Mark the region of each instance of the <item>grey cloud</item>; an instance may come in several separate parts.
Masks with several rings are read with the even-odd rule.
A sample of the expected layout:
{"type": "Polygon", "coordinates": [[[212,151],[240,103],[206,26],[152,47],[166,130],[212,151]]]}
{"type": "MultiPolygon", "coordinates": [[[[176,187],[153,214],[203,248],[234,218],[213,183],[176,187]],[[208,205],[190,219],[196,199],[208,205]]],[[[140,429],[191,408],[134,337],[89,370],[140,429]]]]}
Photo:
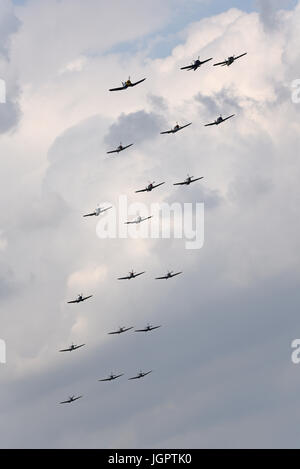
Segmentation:
{"type": "Polygon", "coordinates": [[[278,15],[278,10],[283,9],[287,9],[295,6],[296,2],[297,1],[291,0],[256,0],[255,3],[260,13],[260,17],[266,29],[269,30],[275,29],[280,25],[281,19],[278,15]]]}
{"type": "Polygon", "coordinates": [[[20,92],[18,84],[12,68],[10,55],[11,39],[13,35],[20,28],[21,23],[15,14],[12,4],[9,0],[4,0],[1,5],[0,20],[0,79],[5,81],[6,85],[6,103],[0,103],[0,133],[4,133],[15,128],[20,118],[21,113],[18,101],[20,92]]]}
{"type": "Polygon", "coordinates": [[[148,99],[155,112],[159,112],[159,113],[167,111],[168,107],[166,100],[161,96],[150,94],[148,95],[148,99]]]}
{"type": "Polygon", "coordinates": [[[194,183],[194,186],[177,188],[179,189],[175,190],[174,188],[174,193],[168,197],[168,203],[174,203],[181,199],[183,203],[193,203],[191,204],[200,203],[204,203],[206,209],[213,209],[219,207],[225,200],[217,189],[211,189],[208,187],[206,187],[206,183],[205,179],[198,182],[194,183]]]}
{"type": "Polygon", "coordinates": [[[164,127],[165,121],[161,115],[154,113],[148,113],[143,110],[128,114],[121,114],[116,123],[112,124],[106,136],[105,135],[104,141],[107,145],[111,145],[113,149],[121,140],[123,144],[138,142],[136,143],[140,143],[157,137],[164,127]]]}
{"type": "Polygon", "coordinates": [[[205,111],[206,118],[214,118],[221,114],[232,113],[241,113],[243,108],[240,103],[240,99],[237,95],[234,89],[230,88],[223,88],[221,91],[211,96],[203,95],[202,93],[198,93],[195,98],[197,102],[199,102],[201,106],[205,111]]]}

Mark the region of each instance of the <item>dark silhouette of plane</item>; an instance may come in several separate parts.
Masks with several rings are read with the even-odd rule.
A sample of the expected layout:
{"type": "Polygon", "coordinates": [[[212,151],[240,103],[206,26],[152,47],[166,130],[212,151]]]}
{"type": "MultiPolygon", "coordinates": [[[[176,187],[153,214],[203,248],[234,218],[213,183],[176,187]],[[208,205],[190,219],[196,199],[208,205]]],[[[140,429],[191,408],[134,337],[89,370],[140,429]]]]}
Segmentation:
{"type": "Polygon", "coordinates": [[[125,90],[130,87],[133,87],[145,81],[147,79],[145,78],[134,83],[131,82],[130,78],[130,76],[126,82],[122,82],[122,87],[113,88],[108,91],[116,91],[125,90]]]}
{"type": "Polygon", "coordinates": [[[152,374],[152,370],[150,371],[145,373],[141,371],[135,376],[131,378],[129,378],[129,380],[133,380],[140,379],[150,374],[151,372],[152,374]]]}
{"type": "Polygon", "coordinates": [[[101,207],[97,207],[94,212],[84,215],[83,217],[91,217],[95,216],[97,217],[101,214],[113,208],[111,207],[110,207],[103,209],[101,207]]]}
{"type": "Polygon", "coordinates": [[[183,129],[193,124],[191,123],[187,124],[183,126],[181,126],[177,123],[173,129],[167,131],[161,132],[162,136],[164,134],[174,134],[183,129]]]}
{"type": "Polygon", "coordinates": [[[156,279],[161,280],[165,279],[167,280],[174,277],[179,275],[183,273],[184,272],[173,273],[171,270],[171,272],[169,271],[165,276],[156,278],[156,279]]]}
{"type": "Polygon", "coordinates": [[[112,154],[116,153],[118,154],[123,151],[129,148],[135,144],[130,144],[126,146],[123,146],[121,142],[120,144],[116,150],[108,151],[107,154],[112,154]]]}
{"type": "Polygon", "coordinates": [[[145,272],[136,273],[135,274],[133,270],[130,273],[129,271],[129,275],[125,277],[118,278],[118,280],[130,280],[135,278],[141,275],[145,274],[145,272]]]}
{"type": "Polygon", "coordinates": [[[118,331],[116,331],[108,333],[108,335],[116,335],[124,333],[134,328],[132,327],[127,328],[121,327],[120,327],[118,331]]]}
{"type": "Polygon", "coordinates": [[[84,396],[77,396],[79,397],[71,396],[70,396],[68,400],[60,402],[60,404],[67,404],[72,403],[82,398],[84,396]]]}
{"type": "Polygon", "coordinates": [[[191,70],[195,71],[204,64],[212,60],[212,58],[206,59],[208,60],[201,61],[199,56],[198,59],[194,61],[191,65],[187,66],[181,67],[181,70],[184,70],[191,71],[191,70]]]}
{"type": "Polygon", "coordinates": [[[111,374],[108,378],[97,380],[100,382],[107,382],[112,381],[119,378],[120,377],[124,375],[125,374],[115,375],[112,373],[111,374]]]}
{"type": "Polygon", "coordinates": [[[69,301],[68,304],[72,304],[79,303],[83,302],[93,297],[93,295],[87,296],[88,297],[83,297],[83,295],[82,294],[78,295],[78,296],[76,300],[69,301]]]}
{"type": "Polygon", "coordinates": [[[85,344],[80,345],[78,346],[73,344],[67,349],[63,349],[58,352],[71,352],[76,350],[85,346],[85,344]]]}
{"type": "Polygon", "coordinates": [[[144,189],[135,191],[135,193],[150,192],[154,189],[160,187],[160,186],[165,184],[165,182],[160,183],[155,185],[155,182],[152,183],[151,183],[144,189]]]}
{"type": "Polygon", "coordinates": [[[150,332],[157,329],[161,327],[162,326],[152,326],[148,324],[144,329],[136,330],[134,331],[137,332],[146,332],[144,333],[150,332]]]}
{"type": "Polygon", "coordinates": [[[233,64],[236,60],[248,54],[247,53],[247,52],[235,57],[236,56],[231,56],[227,59],[222,62],[220,62],[213,65],[215,66],[229,66],[233,64]]]}
{"type": "Polygon", "coordinates": [[[190,176],[188,175],[186,180],[182,182],[173,184],[174,186],[183,185],[190,185],[190,184],[199,180],[201,180],[205,177],[201,177],[194,179],[193,180],[193,176],[190,176]]]}
{"type": "Polygon", "coordinates": [[[211,123],[205,125],[205,127],[209,126],[213,126],[215,125],[217,126],[226,121],[229,119],[230,119],[236,115],[234,114],[228,117],[224,118],[221,115],[218,119],[211,123]]]}

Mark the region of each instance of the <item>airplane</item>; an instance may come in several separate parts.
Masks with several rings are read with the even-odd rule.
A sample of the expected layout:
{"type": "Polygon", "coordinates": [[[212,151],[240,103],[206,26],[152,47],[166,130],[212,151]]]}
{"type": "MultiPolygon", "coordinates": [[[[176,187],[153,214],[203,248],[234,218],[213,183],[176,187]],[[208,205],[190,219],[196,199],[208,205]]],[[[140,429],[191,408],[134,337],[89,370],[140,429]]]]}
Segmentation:
{"type": "Polygon", "coordinates": [[[58,352],[72,352],[72,351],[76,350],[85,346],[85,344],[79,345],[80,346],[74,345],[72,342],[72,345],[67,349],[63,349],[58,352]]]}
{"type": "Polygon", "coordinates": [[[168,272],[165,276],[156,278],[156,279],[161,280],[165,279],[167,280],[174,277],[179,275],[183,273],[184,272],[179,272],[174,274],[171,270],[171,273],[169,270],[168,272]]]}
{"type": "Polygon", "coordinates": [[[83,302],[87,300],[88,299],[93,297],[93,295],[87,296],[88,297],[83,297],[83,295],[81,294],[79,295],[78,296],[76,300],[69,301],[68,304],[73,304],[83,302]]]}
{"type": "Polygon", "coordinates": [[[129,271],[129,276],[124,277],[120,278],[117,279],[120,280],[130,280],[135,278],[141,275],[145,274],[145,272],[138,273],[134,273],[133,269],[130,273],[129,271]]]}
{"type": "Polygon", "coordinates": [[[116,150],[108,151],[107,154],[112,154],[117,153],[118,155],[120,151],[121,152],[129,148],[135,144],[130,144],[126,146],[123,146],[121,142],[119,146],[116,150]]]}
{"type": "Polygon", "coordinates": [[[248,54],[247,53],[247,52],[235,57],[236,56],[231,56],[227,59],[222,62],[214,64],[214,66],[229,66],[233,64],[236,60],[248,54]]]}
{"type": "Polygon", "coordinates": [[[108,335],[115,335],[124,333],[134,328],[132,327],[127,328],[121,327],[120,327],[118,331],[108,333],[108,335]]]}
{"type": "Polygon", "coordinates": [[[174,134],[183,129],[193,124],[191,123],[187,124],[183,126],[179,126],[178,122],[173,129],[167,131],[161,132],[162,136],[164,134],[174,134]]]}
{"type": "Polygon", "coordinates": [[[183,67],[181,67],[181,70],[185,70],[189,71],[193,70],[195,71],[204,64],[212,60],[212,58],[206,59],[208,60],[201,61],[199,56],[198,59],[194,61],[191,65],[183,67]]]}
{"type": "Polygon", "coordinates": [[[115,375],[112,373],[111,374],[108,378],[97,380],[100,382],[105,382],[112,381],[124,375],[125,374],[115,375]]]}
{"type": "Polygon", "coordinates": [[[84,217],[90,217],[94,216],[98,217],[101,214],[113,208],[111,207],[110,207],[103,209],[101,207],[97,207],[93,213],[90,213],[83,216],[84,217]]]}
{"type": "Polygon", "coordinates": [[[131,224],[138,224],[142,223],[142,222],[150,219],[154,217],[152,216],[148,216],[150,217],[142,218],[140,215],[136,220],[127,222],[124,223],[128,225],[131,224]]]}
{"type": "Polygon", "coordinates": [[[173,184],[174,186],[183,185],[190,185],[190,184],[199,180],[201,180],[205,177],[201,177],[194,179],[193,180],[193,176],[190,176],[188,175],[186,180],[182,182],[173,184]]]}
{"type": "Polygon", "coordinates": [[[210,126],[216,125],[217,126],[226,121],[229,119],[230,119],[236,115],[234,114],[226,118],[221,117],[223,116],[217,117],[219,118],[212,123],[206,124],[205,127],[210,126]]]}
{"type": "Polygon", "coordinates": [[[71,396],[70,396],[68,400],[60,402],[60,404],[67,404],[75,402],[75,401],[80,399],[84,396],[77,396],[79,397],[71,396]]]}
{"type": "Polygon", "coordinates": [[[155,182],[151,183],[146,187],[147,188],[141,190],[135,191],[135,193],[150,192],[154,189],[160,186],[165,184],[165,182],[163,182],[159,184],[155,185],[155,182]]]}
{"type": "Polygon", "coordinates": [[[141,371],[138,373],[139,374],[131,378],[129,378],[129,380],[133,380],[140,379],[146,376],[151,373],[152,373],[152,369],[151,371],[145,373],[141,371]]]}
{"type": "Polygon", "coordinates": [[[149,324],[143,329],[139,330],[135,330],[135,332],[150,332],[157,329],[161,327],[162,326],[152,326],[149,324]]]}
{"type": "Polygon", "coordinates": [[[113,88],[108,91],[115,91],[124,90],[130,87],[133,87],[145,81],[147,79],[145,78],[134,83],[131,82],[130,78],[130,76],[126,82],[122,82],[122,87],[113,88]]]}

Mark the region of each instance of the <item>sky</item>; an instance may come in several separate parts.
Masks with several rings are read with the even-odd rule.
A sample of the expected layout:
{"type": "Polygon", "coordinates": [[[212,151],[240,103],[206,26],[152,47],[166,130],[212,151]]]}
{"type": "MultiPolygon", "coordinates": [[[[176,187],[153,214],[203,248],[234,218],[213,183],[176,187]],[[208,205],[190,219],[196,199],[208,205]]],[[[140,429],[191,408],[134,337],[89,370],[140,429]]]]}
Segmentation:
{"type": "Polygon", "coordinates": [[[7,364],[0,364],[0,448],[299,448],[299,365],[293,364],[291,342],[299,337],[299,276],[300,272],[299,209],[299,105],[293,98],[293,83],[300,78],[299,42],[300,2],[275,0],[239,1],[180,0],[109,2],[90,0],[34,0],[20,1],[2,0],[0,12],[0,76],[6,83],[6,104],[0,104],[1,206],[0,241],[0,339],[6,342],[7,364]],[[187,250],[183,239],[100,239],[97,235],[97,219],[82,219],[99,204],[117,204],[119,195],[127,195],[129,203],[205,203],[205,240],[202,249],[187,250]],[[120,326],[144,327],[148,323],[162,325],[158,331],[144,336],[132,332],[116,337],[106,334],[120,326]],[[109,88],[120,85],[129,75],[133,81],[146,77],[145,83],[121,93],[108,93],[109,88]],[[154,180],[167,182],[155,192],[137,198],[134,191],[154,180]],[[179,70],[197,57],[215,59],[194,73],[179,70]],[[136,144],[118,157],[109,159],[105,153],[121,142],[136,144]],[[169,269],[184,271],[181,277],[159,284],[153,279],[169,269]],[[188,173],[205,179],[187,188],[175,188],[172,184],[185,178],[188,173]],[[216,68],[211,64],[244,52],[249,53],[230,67],[216,68]],[[147,274],[127,284],[116,279],[133,268],[147,274]],[[177,135],[159,135],[177,122],[194,124],[177,135]],[[78,306],[66,303],[80,293],[93,294],[92,300],[78,306]],[[236,117],[219,127],[203,127],[221,114],[236,117]],[[73,343],[86,343],[85,348],[67,355],[57,352],[73,343]],[[78,402],[66,407],[58,404],[72,394],[85,396],[78,402]],[[111,372],[126,374],[114,383],[99,383],[111,372]],[[127,379],[141,369],[154,373],[136,382],[127,379]]]}

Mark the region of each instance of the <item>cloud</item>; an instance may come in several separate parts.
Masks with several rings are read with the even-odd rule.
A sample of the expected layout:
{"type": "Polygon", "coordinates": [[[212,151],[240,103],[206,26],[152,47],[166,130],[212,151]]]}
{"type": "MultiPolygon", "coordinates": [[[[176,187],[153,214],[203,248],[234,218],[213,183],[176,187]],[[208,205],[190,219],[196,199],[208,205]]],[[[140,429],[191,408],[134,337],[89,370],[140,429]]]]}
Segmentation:
{"type": "Polygon", "coordinates": [[[105,136],[104,141],[107,145],[117,146],[117,142],[121,141],[126,143],[126,141],[141,143],[146,140],[149,140],[157,137],[164,125],[166,125],[165,119],[160,114],[151,113],[151,114],[142,110],[137,112],[126,115],[127,114],[122,114],[118,119],[116,123],[112,124],[107,135],[105,136]]]}
{"type": "Polygon", "coordinates": [[[275,29],[281,24],[282,24],[281,19],[281,13],[278,11],[281,9],[283,10],[295,5],[296,2],[294,0],[290,1],[282,0],[256,0],[256,5],[260,13],[260,17],[265,27],[270,30],[275,29]]]}
{"type": "Polygon", "coordinates": [[[4,0],[1,5],[0,20],[0,79],[5,81],[5,86],[6,90],[5,95],[5,103],[0,102],[0,133],[4,133],[15,128],[20,118],[21,114],[19,104],[19,88],[16,73],[10,62],[11,44],[13,35],[17,32],[21,24],[19,20],[16,16],[10,0],[4,0]]]}

